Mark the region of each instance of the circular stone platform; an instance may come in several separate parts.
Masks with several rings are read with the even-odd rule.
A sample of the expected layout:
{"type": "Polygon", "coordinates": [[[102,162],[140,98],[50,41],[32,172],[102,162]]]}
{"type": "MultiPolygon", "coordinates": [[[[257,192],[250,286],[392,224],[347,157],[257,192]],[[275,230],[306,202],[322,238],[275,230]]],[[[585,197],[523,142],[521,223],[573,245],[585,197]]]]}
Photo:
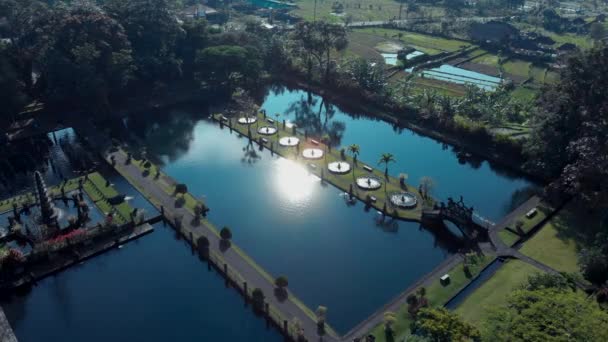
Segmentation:
{"type": "Polygon", "coordinates": [[[320,149],[316,148],[307,148],[302,151],[302,156],[306,159],[319,159],[323,158],[324,154],[324,151],[320,149]]]}
{"type": "Polygon", "coordinates": [[[241,117],[238,119],[238,123],[240,124],[244,124],[249,125],[255,123],[257,120],[257,118],[253,117],[241,117]]]}
{"type": "Polygon", "coordinates": [[[328,164],[328,169],[331,173],[338,174],[346,174],[350,172],[351,168],[350,164],[346,162],[339,161],[337,162],[332,162],[328,164]]]}
{"type": "Polygon", "coordinates": [[[279,144],[282,146],[288,147],[292,147],[298,145],[299,142],[299,138],[295,137],[284,137],[279,139],[279,144]]]}
{"type": "Polygon", "coordinates": [[[276,133],[277,132],[277,128],[272,126],[265,126],[258,129],[258,133],[264,135],[272,135],[276,133]]]}
{"type": "Polygon", "coordinates": [[[377,178],[373,177],[369,177],[365,176],[367,177],[360,177],[356,179],[356,183],[359,188],[366,190],[375,190],[379,189],[382,185],[382,182],[377,178]]]}
{"type": "Polygon", "coordinates": [[[411,193],[407,192],[402,192],[400,193],[394,193],[390,195],[390,200],[392,204],[401,208],[412,208],[416,207],[417,203],[417,199],[416,196],[411,193]]]}

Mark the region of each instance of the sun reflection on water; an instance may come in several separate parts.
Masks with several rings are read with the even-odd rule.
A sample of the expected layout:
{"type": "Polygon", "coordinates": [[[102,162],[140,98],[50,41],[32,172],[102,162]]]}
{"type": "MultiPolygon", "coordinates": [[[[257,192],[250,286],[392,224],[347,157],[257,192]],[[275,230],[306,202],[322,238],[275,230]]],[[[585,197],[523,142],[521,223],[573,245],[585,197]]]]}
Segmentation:
{"type": "Polygon", "coordinates": [[[281,158],[276,160],[275,167],[275,187],[281,198],[290,202],[301,204],[307,202],[312,198],[315,186],[318,186],[320,180],[317,176],[310,174],[307,169],[293,161],[281,158]]]}

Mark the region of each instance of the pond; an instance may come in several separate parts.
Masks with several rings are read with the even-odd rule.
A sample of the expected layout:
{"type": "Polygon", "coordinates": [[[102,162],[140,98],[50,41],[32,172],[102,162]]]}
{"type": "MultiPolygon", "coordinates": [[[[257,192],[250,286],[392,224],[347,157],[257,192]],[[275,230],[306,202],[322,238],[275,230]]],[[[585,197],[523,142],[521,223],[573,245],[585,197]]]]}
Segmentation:
{"type": "Polygon", "coordinates": [[[158,223],[153,233],[127,244],[123,248],[110,251],[40,282],[31,292],[2,298],[0,302],[17,337],[20,342],[40,341],[83,341],[96,342],[121,341],[284,341],[276,329],[267,329],[263,319],[256,317],[244,304],[242,297],[233,289],[225,287],[222,277],[214,271],[208,271],[206,264],[190,253],[190,248],[182,241],[176,240],[173,230],[158,223]]]}
{"type": "Polygon", "coordinates": [[[495,90],[502,82],[501,78],[490,76],[480,73],[452,66],[452,65],[445,64],[438,67],[421,71],[423,77],[459,84],[472,84],[485,90],[495,90]]]}
{"type": "Polygon", "coordinates": [[[329,135],[335,148],[356,144],[360,145],[359,159],[378,167],[377,163],[382,153],[392,153],[397,161],[389,165],[389,173],[397,178],[401,172],[408,175],[408,183],[417,186],[421,177],[427,176],[432,178],[435,184],[433,195],[444,202],[449,197],[458,198],[463,195],[466,205],[474,207],[478,214],[495,222],[529,198],[531,192],[536,186],[525,178],[474,156],[466,155],[445,144],[406,129],[401,129],[381,120],[371,117],[366,113],[348,112],[320,97],[302,90],[278,86],[270,89],[265,95],[262,106],[272,117],[276,113],[281,113],[280,118],[296,123],[301,130],[305,130],[314,136],[329,135]]]}
{"type": "MultiPolygon", "coordinates": [[[[378,222],[379,214],[374,210],[367,212],[361,203],[349,204],[340,191],[329,185],[322,186],[318,179],[293,162],[271,155],[268,150],[261,151],[256,147],[248,147],[247,141],[207,120],[193,121],[192,131],[182,133],[190,139],[186,149],[172,154],[158,153],[164,161],[164,171],[176,179],[187,184],[191,193],[205,200],[211,209],[209,219],[218,227],[229,226],[233,233],[233,241],[273,275],[287,275],[292,292],[314,310],[319,304],[329,307],[329,323],[339,332],[344,333],[388,301],[415,280],[429,271],[461,246],[456,239],[437,237],[413,223],[392,221],[382,225],[378,222]]],[[[181,125],[164,122],[153,126],[144,135],[148,143],[148,156],[164,150],[175,143],[157,137],[181,125]]],[[[174,111],[166,114],[174,123],[177,117],[190,117],[189,113],[174,111]]]]}

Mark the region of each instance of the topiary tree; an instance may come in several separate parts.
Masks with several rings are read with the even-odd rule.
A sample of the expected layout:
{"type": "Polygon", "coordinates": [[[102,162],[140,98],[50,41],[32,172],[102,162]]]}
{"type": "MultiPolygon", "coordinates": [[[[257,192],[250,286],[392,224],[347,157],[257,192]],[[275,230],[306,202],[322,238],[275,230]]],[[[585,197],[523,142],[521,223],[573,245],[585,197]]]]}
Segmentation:
{"type": "Polygon", "coordinates": [[[188,188],[186,184],[180,183],[181,184],[177,184],[174,191],[174,194],[185,194],[188,192],[188,188]]]}
{"type": "Polygon", "coordinates": [[[264,307],[265,300],[265,296],[263,292],[260,288],[255,288],[252,292],[252,302],[256,310],[262,310],[264,307]]]}
{"type": "Polygon", "coordinates": [[[232,236],[232,233],[229,227],[223,227],[220,232],[220,235],[221,239],[226,241],[231,240],[232,236]]]}
{"type": "Polygon", "coordinates": [[[288,286],[288,278],[285,276],[280,276],[275,279],[275,286],[279,287],[278,288],[283,290],[284,288],[288,286]]]}

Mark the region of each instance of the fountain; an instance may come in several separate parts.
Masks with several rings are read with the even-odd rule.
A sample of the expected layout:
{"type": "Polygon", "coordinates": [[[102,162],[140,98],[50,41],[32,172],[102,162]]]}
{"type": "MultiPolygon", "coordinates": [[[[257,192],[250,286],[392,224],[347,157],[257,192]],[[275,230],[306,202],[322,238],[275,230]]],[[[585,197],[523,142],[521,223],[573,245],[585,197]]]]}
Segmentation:
{"type": "Polygon", "coordinates": [[[391,194],[390,199],[391,203],[396,206],[401,208],[405,208],[407,209],[416,207],[417,203],[417,201],[416,196],[411,193],[407,192],[398,192],[400,193],[395,193],[391,194]]]}
{"type": "Polygon", "coordinates": [[[303,150],[302,154],[303,158],[310,160],[321,159],[324,155],[324,151],[320,149],[316,148],[308,148],[303,150]]]}
{"type": "Polygon", "coordinates": [[[291,147],[295,146],[299,144],[299,138],[291,136],[287,137],[284,137],[279,140],[279,144],[284,147],[291,147]]]}
{"type": "Polygon", "coordinates": [[[336,161],[338,162],[333,162],[328,164],[328,169],[331,173],[338,174],[346,174],[350,172],[351,168],[350,164],[346,162],[340,161],[336,161]]]}
{"type": "Polygon", "coordinates": [[[360,177],[356,179],[356,183],[358,187],[364,190],[375,190],[379,189],[382,185],[382,183],[378,178],[370,176],[366,176],[364,177],[360,177]]]}

